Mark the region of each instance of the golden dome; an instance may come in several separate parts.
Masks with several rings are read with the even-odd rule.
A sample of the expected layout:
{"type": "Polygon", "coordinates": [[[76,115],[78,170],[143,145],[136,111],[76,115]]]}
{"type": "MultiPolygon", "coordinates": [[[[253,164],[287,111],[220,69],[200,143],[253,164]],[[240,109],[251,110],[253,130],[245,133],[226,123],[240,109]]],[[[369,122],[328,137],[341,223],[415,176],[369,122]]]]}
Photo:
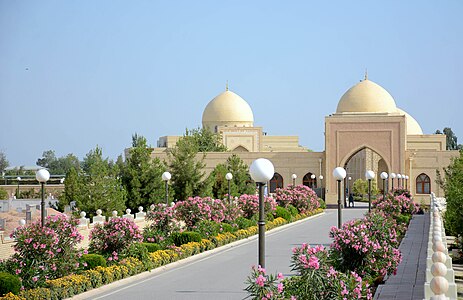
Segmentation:
{"type": "Polygon", "coordinates": [[[379,85],[367,79],[365,79],[348,90],[341,98],[338,104],[336,112],[339,113],[349,113],[353,112],[368,113],[392,113],[396,112],[396,104],[392,96],[383,88],[379,85]]]}
{"type": "Polygon", "coordinates": [[[202,119],[203,128],[208,128],[215,133],[218,126],[239,127],[252,127],[254,119],[252,110],[248,103],[238,95],[228,90],[220,94],[210,101],[203,112],[202,119]]]}
{"type": "Polygon", "coordinates": [[[406,112],[402,110],[399,108],[397,108],[397,112],[402,115],[405,115],[406,119],[407,133],[407,135],[422,135],[423,133],[422,129],[418,122],[410,115],[406,112]]]}

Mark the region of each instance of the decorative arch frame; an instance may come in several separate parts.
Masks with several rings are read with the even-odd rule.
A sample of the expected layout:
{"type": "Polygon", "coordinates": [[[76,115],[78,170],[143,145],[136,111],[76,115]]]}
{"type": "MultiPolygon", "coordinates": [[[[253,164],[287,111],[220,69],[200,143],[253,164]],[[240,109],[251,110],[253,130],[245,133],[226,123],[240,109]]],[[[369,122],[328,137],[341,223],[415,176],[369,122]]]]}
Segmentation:
{"type": "Polygon", "coordinates": [[[317,177],[315,177],[315,179],[310,178],[312,177],[310,176],[316,173],[307,172],[303,177],[303,181],[302,179],[303,185],[304,185],[310,188],[317,188],[317,177]]]}
{"type": "Polygon", "coordinates": [[[375,148],[370,145],[363,143],[365,144],[362,144],[353,150],[350,151],[341,161],[340,167],[341,166],[345,167],[348,161],[356,154],[364,149],[368,149],[367,148],[377,153],[384,161],[386,165],[388,170],[391,170],[390,162],[387,160],[386,156],[375,148]]]}
{"type": "Polygon", "coordinates": [[[431,192],[431,178],[425,173],[420,173],[415,179],[415,189],[417,194],[430,194],[431,192]],[[427,191],[426,189],[427,186],[427,191]]]}
{"type": "Polygon", "coordinates": [[[249,150],[245,147],[243,145],[239,145],[235,147],[232,151],[233,152],[249,152],[249,150]],[[236,150],[238,149],[242,149],[245,151],[236,150]]]}
{"type": "Polygon", "coordinates": [[[269,184],[270,189],[269,190],[270,193],[275,193],[276,189],[279,188],[283,188],[284,186],[284,182],[283,178],[279,173],[275,172],[273,177],[270,179],[269,184]]]}

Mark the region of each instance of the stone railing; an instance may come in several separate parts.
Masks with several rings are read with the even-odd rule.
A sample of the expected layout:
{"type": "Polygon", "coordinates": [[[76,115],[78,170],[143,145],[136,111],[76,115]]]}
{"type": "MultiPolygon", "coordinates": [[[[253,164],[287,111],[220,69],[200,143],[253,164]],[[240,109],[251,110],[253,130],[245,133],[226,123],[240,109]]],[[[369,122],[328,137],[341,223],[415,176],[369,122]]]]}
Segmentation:
{"type": "Polygon", "coordinates": [[[431,195],[431,206],[429,238],[427,253],[427,260],[426,279],[424,288],[425,290],[425,299],[437,300],[438,299],[457,299],[457,287],[455,283],[455,278],[454,271],[452,268],[452,259],[448,254],[445,230],[442,221],[442,210],[445,209],[445,199],[435,197],[434,192],[431,195]]]}
{"type": "MultiPolygon", "coordinates": [[[[92,218],[91,223],[89,218],[86,218],[86,212],[81,212],[80,215],[78,229],[79,233],[83,235],[83,239],[79,245],[80,248],[86,249],[88,246],[90,241],[89,239],[90,233],[96,224],[102,224],[106,221],[112,218],[118,218],[118,211],[113,211],[111,217],[107,218],[101,215],[103,213],[99,208],[96,212],[96,216],[92,218]]],[[[15,240],[3,235],[3,231],[0,231],[0,259],[6,259],[13,255],[14,251],[13,247],[15,244],[15,240]]],[[[125,214],[120,217],[127,218],[133,220],[142,232],[142,229],[150,223],[145,219],[146,215],[143,211],[143,207],[139,207],[139,212],[131,215],[131,210],[127,209],[125,214]]],[[[23,225],[26,223],[25,220],[21,220],[19,225],[23,225]]]]}

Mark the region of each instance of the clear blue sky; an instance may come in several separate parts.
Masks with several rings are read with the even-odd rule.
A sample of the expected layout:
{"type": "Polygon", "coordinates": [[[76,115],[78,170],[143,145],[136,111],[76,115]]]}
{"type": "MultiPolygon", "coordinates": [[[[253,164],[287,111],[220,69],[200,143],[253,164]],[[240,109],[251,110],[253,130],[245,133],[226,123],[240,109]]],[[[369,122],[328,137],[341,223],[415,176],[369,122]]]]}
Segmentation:
{"type": "Polygon", "coordinates": [[[102,146],[104,155],[114,159],[130,145],[132,133],[142,134],[153,147],[161,135],[182,135],[185,129],[201,126],[202,112],[209,101],[223,91],[228,79],[231,90],[243,97],[252,107],[256,126],[263,126],[268,135],[299,135],[301,144],[316,151],[324,150],[324,117],[334,112],[338,101],[346,90],[363,78],[364,70],[368,68],[369,78],[387,89],[395,99],[398,106],[412,115],[421,125],[426,134],[449,126],[463,140],[462,102],[463,84],[463,1],[458,1],[274,1],[0,1],[0,111],[2,123],[0,133],[0,149],[6,153],[11,165],[34,165],[44,150],[55,150],[58,157],[72,152],[81,159],[97,145],[102,146]]]}

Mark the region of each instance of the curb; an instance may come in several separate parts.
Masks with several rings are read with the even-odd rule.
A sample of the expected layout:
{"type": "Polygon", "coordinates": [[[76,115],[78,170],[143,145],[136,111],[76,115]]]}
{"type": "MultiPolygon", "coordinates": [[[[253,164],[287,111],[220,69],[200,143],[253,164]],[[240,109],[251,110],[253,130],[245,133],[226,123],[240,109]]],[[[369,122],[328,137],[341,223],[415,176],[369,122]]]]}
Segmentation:
{"type": "MultiPolygon", "coordinates": [[[[258,238],[258,234],[252,236],[200,253],[168,264],[142,273],[119,280],[74,296],[68,299],[78,300],[87,299],[100,299],[97,297],[93,297],[97,294],[110,291],[120,286],[127,285],[124,289],[129,287],[131,283],[138,283],[152,279],[161,274],[185,265],[189,263],[198,262],[213,256],[215,254],[217,254],[250,242],[258,238]]],[[[317,217],[324,215],[325,211],[321,212],[321,213],[293,222],[279,226],[268,231],[265,232],[266,236],[284,230],[289,227],[294,226],[317,217]]],[[[104,296],[110,295],[109,293],[104,296]]]]}

